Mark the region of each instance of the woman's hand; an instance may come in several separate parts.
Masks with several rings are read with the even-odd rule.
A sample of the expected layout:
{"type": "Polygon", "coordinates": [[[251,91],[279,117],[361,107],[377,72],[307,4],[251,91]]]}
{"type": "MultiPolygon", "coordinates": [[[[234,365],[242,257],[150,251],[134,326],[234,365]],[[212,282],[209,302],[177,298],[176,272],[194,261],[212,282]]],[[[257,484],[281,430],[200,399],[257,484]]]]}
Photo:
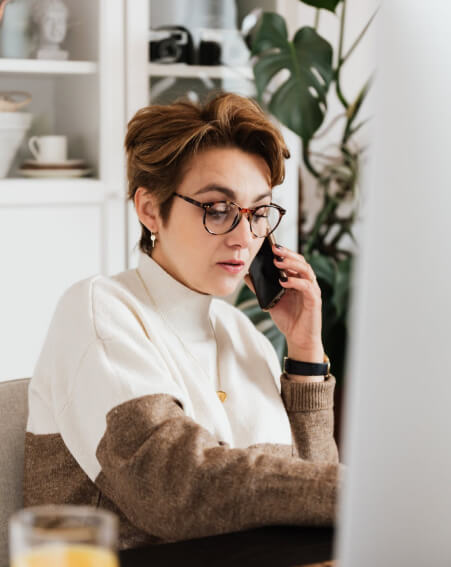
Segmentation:
{"type": "MultiPolygon", "coordinates": [[[[321,291],[312,268],[307,262],[303,256],[286,248],[274,245],[272,249],[275,256],[274,261],[276,267],[285,271],[288,277],[286,282],[280,281],[281,286],[285,288],[286,292],[278,302],[269,312],[278,329],[286,336],[289,357],[306,362],[322,362],[324,357],[321,335],[321,325],[322,321],[321,308],[321,291]]],[[[253,289],[250,279],[247,275],[246,283],[253,289]]]]}

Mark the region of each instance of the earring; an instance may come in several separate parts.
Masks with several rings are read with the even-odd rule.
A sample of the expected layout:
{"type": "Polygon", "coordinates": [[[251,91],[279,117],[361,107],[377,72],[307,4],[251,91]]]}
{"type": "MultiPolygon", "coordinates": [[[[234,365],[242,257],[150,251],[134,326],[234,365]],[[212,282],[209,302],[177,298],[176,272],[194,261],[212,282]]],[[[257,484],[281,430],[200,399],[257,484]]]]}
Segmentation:
{"type": "Polygon", "coordinates": [[[151,236],[150,236],[152,248],[156,247],[155,246],[156,239],[156,235],[155,233],[151,233],[151,236]]]}

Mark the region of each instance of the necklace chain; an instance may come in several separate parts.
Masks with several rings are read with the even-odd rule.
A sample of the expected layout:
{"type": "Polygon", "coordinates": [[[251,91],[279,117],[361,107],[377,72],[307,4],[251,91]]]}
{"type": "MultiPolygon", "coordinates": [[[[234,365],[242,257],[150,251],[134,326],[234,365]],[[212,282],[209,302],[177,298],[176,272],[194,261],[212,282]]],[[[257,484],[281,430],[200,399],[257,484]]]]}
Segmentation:
{"type": "MultiPolygon", "coordinates": [[[[195,363],[199,367],[209,383],[211,382],[208,375],[199,361],[191,352],[175,329],[160,310],[150,293],[138,270],[136,270],[143,284],[147,294],[153,305],[156,311],[162,320],[177,338],[184,350],[195,363]]],[[[216,349],[216,362],[217,380],[219,389],[215,392],[222,403],[228,398],[226,392],[221,389],[221,380],[219,360],[218,343],[216,332],[209,316],[208,319],[211,330],[214,338],[216,349]]]]}
{"type": "Polygon", "coordinates": [[[220,373],[219,354],[219,350],[217,337],[216,332],[212,323],[210,316],[208,318],[210,327],[212,331],[215,340],[216,350],[216,366],[218,382],[219,389],[216,392],[221,402],[225,402],[227,398],[226,392],[221,389],[221,377],[220,373]]]}

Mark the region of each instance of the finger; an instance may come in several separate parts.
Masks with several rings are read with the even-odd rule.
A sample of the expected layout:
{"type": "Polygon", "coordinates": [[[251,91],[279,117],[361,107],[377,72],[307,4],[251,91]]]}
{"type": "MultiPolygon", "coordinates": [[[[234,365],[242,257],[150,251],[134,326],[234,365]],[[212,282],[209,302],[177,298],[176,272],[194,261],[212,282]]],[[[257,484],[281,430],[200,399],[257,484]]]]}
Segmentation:
{"type": "Polygon", "coordinates": [[[303,265],[308,267],[311,271],[311,275],[316,278],[315,274],[312,268],[303,255],[284,247],[277,248],[275,244],[272,249],[276,257],[286,258],[294,260],[299,262],[303,265]]]}
{"type": "Polygon", "coordinates": [[[280,256],[274,256],[274,263],[280,268],[291,270],[296,273],[301,273],[305,276],[306,273],[310,279],[314,279],[315,275],[310,265],[303,261],[298,258],[291,258],[280,256]]]}
{"type": "MultiPolygon", "coordinates": [[[[322,296],[322,293],[320,285],[319,285],[317,280],[312,280],[307,277],[308,278],[303,278],[304,280],[309,282],[314,288],[320,297],[322,296]]],[[[286,270],[283,270],[288,277],[291,277],[299,279],[301,277],[298,273],[291,270],[284,269],[286,270]]]]}
{"type": "Polygon", "coordinates": [[[276,266],[280,269],[286,270],[297,274],[301,277],[306,278],[313,282],[316,282],[316,277],[313,270],[310,265],[305,262],[303,262],[297,258],[293,258],[283,257],[279,256],[274,258],[274,262],[276,266]]]}
{"type": "Polygon", "coordinates": [[[256,292],[249,274],[247,274],[244,276],[244,280],[246,284],[255,295],[256,292]]]}
{"type": "Polygon", "coordinates": [[[304,262],[308,264],[304,256],[301,254],[293,251],[288,248],[280,246],[281,245],[273,245],[272,249],[273,253],[277,256],[281,256],[285,257],[296,258],[303,260],[304,262]]]}
{"type": "Polygon", "coordinates": [[[321,294],[318,287],[308,279],[301,279],[297,277],[288,277],[286,282],[279,280],[279,282],[282,287],[296,291],[302,292],[305,298],[309,299],[316,304],[316,302],[321,303],[321,294]]]}

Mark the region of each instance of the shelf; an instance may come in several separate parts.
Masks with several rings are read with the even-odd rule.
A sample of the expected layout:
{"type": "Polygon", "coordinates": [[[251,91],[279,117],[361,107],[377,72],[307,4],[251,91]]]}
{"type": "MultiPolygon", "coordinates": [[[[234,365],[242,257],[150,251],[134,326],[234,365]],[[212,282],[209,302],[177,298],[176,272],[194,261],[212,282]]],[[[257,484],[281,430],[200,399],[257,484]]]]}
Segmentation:
{"type": "Polygon", "coordinates": [[[97,62],[85,61],[62,61],[54,60],[30,59],[0,58],[0,73],[16,74],[43,75],[88,75],[97,73],[98,67],[97,62]]]}
{"type": "Polygon", "coordinates": [[[251,66],[239,66],[235,67],[221,66],[208,66],[190,65],[183,63],[166,64],[154,63],[149,63],[148,69],[149,76],[188,78],[202,78],[204,77],[221,79],[226,78],[253,80],[253,73],[251,66]]]}
{"type": "Polygon", "coordinates": [[[0,206],[27,206],[65,204],[90,204],[101,203],[108,199],[117,199],[121,197],[118,193],[106,192],[104,183],[97,179],[84,178],[72,179],[41,179],[8,178],[0,180],[0,206]]]}

